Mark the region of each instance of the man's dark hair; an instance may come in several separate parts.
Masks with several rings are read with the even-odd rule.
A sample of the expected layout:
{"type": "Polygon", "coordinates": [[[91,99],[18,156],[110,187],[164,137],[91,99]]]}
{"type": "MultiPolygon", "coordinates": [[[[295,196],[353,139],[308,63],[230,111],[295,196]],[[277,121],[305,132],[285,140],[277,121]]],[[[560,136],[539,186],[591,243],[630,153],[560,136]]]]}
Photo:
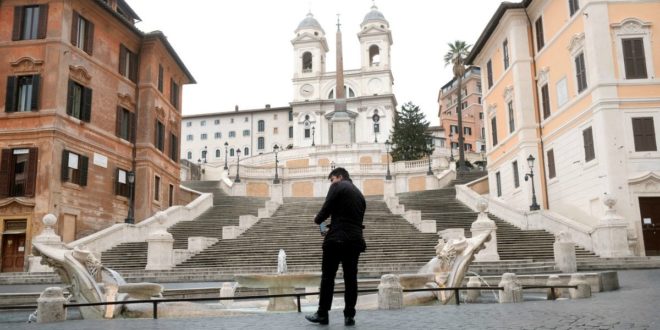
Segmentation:
{"type": "Polygon", "coordinates": [[[338,167],[334,169],[333,169],[328,176],[328,180],[329,179],[333,176],[340,176],[345,180],[352,182],[352,181],[349,174],[347,170],[342,167],[338,167]]]}

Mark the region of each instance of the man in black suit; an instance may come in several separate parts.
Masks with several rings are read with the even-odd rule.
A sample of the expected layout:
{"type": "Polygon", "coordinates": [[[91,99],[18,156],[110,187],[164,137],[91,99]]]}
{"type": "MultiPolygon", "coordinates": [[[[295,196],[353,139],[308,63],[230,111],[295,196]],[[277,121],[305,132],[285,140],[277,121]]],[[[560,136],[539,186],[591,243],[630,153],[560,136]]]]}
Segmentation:
{"type": "Polygon", "coordinates": [[[359,255],[366,250],[366,244],[363,235],[363,219],[366,208],[366,203],[364,197],[358,188],[354,186],[348,172],[343,167],[333,169],[328,178],[332,183],[329,189],[323,206],[316,216],[314,222],[320,225],[330,216],[331,224],[327,226],[329,230],[321,233],[325,236],[323,244],[322,273],[319,304],[317,312],[305,318],[311,322],[325,324],[329,323],[328,313],[331,308],[334,290],[335,278],[340,262],[344,271],[345,293],[344,297],[345,303],[344,313],[345,325],[354,325],[355,307],[357,300],[357,270],[359,255]]]}

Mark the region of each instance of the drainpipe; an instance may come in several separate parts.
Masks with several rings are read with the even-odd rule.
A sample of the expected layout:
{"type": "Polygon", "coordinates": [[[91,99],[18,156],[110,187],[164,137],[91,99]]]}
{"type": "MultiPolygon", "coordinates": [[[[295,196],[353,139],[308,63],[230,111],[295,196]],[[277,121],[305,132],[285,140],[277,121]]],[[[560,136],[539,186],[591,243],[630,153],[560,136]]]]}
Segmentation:
{"type": "MultiPolygon", "coordinates": [[[[538,152],[539,166],[539,176],[541,195],[543,202],[542,208],[549,209],[548,192],[545,170],[545,159],[544,148],[542,120],[541,108],[539,102],[538,89],[535,83],[533,91],[534,102],[537,110],[535,114],[538,126],[539,138],[540,144],[538,152]]],[[[524,10],[528,23],[529,37],[532,50],[531,58],[532,60],[532,68],[534,76],[534,82],[536,82],[536,76],[537,70],[534,51],[533,32],[532,26],[533,26],[526,7],[525,6],[524,10]]]]}
{"type": "Polygon", "coordinates": [[[139,87],[140,77],[139,72],[140,63],[140,59],[142,51],[142,45],[136,57],[138,62],[136,66],[137,70],[136,75],[137,75],[135,99],[135,122],[132,126],[132,132],[133,140],[131,160],[131,170],[134,174],[133,192],[131,198],[129,202],[130,203],[129,207],[133,210],[133,216],[135,223],[137,218],[135,214],[135,203],[136,189],[138,181],[138,177],[136,169],[136,159],[138,138],[137,135],[137,124],[139,120],[139,111],[140,105],[139,101],[140,91],[139,87]]]}

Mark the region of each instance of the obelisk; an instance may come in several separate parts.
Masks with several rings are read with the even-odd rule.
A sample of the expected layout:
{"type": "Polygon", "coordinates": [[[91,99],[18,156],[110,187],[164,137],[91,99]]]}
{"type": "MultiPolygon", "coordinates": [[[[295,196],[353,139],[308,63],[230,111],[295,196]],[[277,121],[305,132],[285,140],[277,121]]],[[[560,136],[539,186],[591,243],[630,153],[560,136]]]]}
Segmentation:
{"type": "Polygon", "coordinates": [[[340,26],[339,18],[338,16],[336,38],[336,73],[335,104],[335,111],[331,119],[332,131],[332,144],[350,144],[352,141],[352,136],[350,118],[346,110],[347,108],[345,88],[344,83],[342,37],[340,26]]]}

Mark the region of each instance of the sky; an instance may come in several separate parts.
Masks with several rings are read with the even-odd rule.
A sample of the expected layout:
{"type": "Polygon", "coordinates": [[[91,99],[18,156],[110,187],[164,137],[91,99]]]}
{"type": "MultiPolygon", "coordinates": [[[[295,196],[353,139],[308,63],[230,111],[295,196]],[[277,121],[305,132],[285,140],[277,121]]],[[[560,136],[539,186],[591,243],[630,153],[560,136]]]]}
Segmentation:
{"type": "MultiPolygon", "coordinates": [[[[357,36],[362,21],[373,5],[372,0],[239,0],[230,1],[208,0],[126,0],[142,20],[136,27],[145,32],[161,30],[198,83],[183,86],[183,115],[233,111],[235,104],[241,109],[263,108],[267,103],[274,107],[287,106],[293,98],[293,45],[294,31],[310,10],[324,29],[329,47],[326,70],[335,72],[335,37],[337,14],[340,14],[343,37],[344,70],[358,69],[360,65],[360,51],[357,36]]],[[[447,44],[456,40],[463,40],[470,44],[474,44],[499,5],[500,0],[464,0],[460,1],[422,0],[376,0],[375,4],[389,22],[393,40],[391,59],[394,82],[393,88],[398,104],[397,108],[409,101],[419,106],[432,126],[438,125],[437,100],[439,89],[452,78],[451,67],[444,64],[443,56],[448,50],[447,44]]]]}

